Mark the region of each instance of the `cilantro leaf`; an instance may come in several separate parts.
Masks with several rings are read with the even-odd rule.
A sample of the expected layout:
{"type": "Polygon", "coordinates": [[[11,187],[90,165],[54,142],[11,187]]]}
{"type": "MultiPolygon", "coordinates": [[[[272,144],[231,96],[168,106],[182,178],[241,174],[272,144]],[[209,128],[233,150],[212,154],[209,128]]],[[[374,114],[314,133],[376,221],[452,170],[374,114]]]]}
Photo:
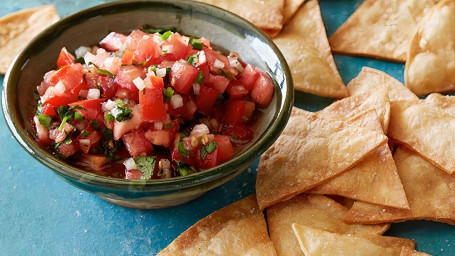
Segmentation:
{"type": "Polygon", "coordinates": [[[174,89],[170,87],[167,87],[163,94],[164,99],[166,100],[170,100],[172,97],[174,93],[174,89]]]}
{"type": "Polygon", "coordinates": [[[161,41],[164,41],[168,39],[173,33],[172,31],[167,31],[163,33],[160,37],[161,41]]]}
{"type": "Polygon", "coordinates": [[[213,141],[201,147],[200,152],[201,160],[205,160],[206,155],[213,152],[217,147],[217,143],[213,141]]]}
{"type": "Polygon", "coordinates": [[[52,119],[52,117],[47,115],[42,114],[38,114],[38,117],[37,115],[40,124],[47,129],[49,129],[52,119]]]}
{"type": "Polygon", "coordinates": [[[183,141],[179,141],[178,144],[178,151],[180,155],[184,158],[188,157],[189,155],[189,150],[187,150],[184,146],[183,141]]]}
{"type": "Polygon", "coordinates": [[[203,44],[201,40],[199,39],[191,38],[190,42],[189,42],[193,49],[200,50],[202,50],[203,46],[203,44]]]}
{"type": "Polygon", "coordinates": [[[177,169],[178,173],[182,176],[185,176],[193,173],[197,171],[194,168],[187,164],[183,162],[179,161],[177,161],[177,169]]]}
{"type": "Polygon", "coordinates": [[[196,78],[195,79],[194,83],[201,84],[202,84],[202,83],[204,80],[204,76],[202,70],[200,70],[196,78]]]}
{"type": "Polygon", "coordinates": [[[138,156],[134,158],[134,160],[138,169],[143,173],[143,178],[146,179],[150,179],[153,175],[156,163],[156,158],[152,156],[138,156]]]}
{"type": "Polygon", "coordinates": [[[113,77],[114,75],[108,71],[103,69],[97,69],[97,73],[104,75],[108,77],[113,77]]]}

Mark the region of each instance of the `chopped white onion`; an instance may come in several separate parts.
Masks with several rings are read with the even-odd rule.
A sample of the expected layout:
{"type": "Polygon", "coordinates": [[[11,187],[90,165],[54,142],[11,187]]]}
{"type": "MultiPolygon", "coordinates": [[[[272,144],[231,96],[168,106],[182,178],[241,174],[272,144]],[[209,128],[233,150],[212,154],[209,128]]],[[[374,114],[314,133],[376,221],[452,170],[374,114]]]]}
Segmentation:
{"type": "Polygon", "coordinates": [[[75,50],[76,59],[77,58],[78,58],[82,57],[86,55],[86,53],[90,52],[90,47],[85,46],[81,46],[79,47],[75,50]]]}
{"type": "Polygon", "coordinates": [[[180,40],[183,44],[188,45],[190,38],[186,36],[181,36],[181,40],[180,40]]]}
{"type": "Polygon", "coordinates": [[[87,65],[90,63],[93,63],[94,58],[95,60],[95,55],[91,54],[93,53],[87,52],[84,56],[84,60],[87,65]]]}
{"type": "Polygon", "coordinates": [[[172,45],[165,45],[163,46],[162,47],[162,51],[166,51],[168,53],[173,53],[174,51],[174,46],[172,45]]]}
{"type": "Polygon", "coordinates": [[[205,135],[210,133],[210,131],[208,127],[204,124],[198,124],[194,126],[190,134],[190,136],[197,137],[197,138],[205,135]]]}
{"type": "Polygon", "coordinates": [[[196,83],[193,83],[192,87],[193,89],[194,94],[197,95],[200,93],[200,84],[196,83]]]}
{"type": "Polygon", "coordinates": [[[166,75],[166,68],[159,68],[157,69],[156,70],[156,76],[161,77],[165,77],[166,75]]]}
{"type": "Polygon", "coordinates": [[[99,99],[100,97],[100,90],[98,89],[90,89],[88,90],[87,99],[99,99]]]}
{"type": "Polygon", "coordinates": [[[66,88],[62,81],[59,81],[55,86],[54,93],[58,95],[62,95],[66,90],[66,88]]]}
{"type": "Polygon", "coordinates": [[[102,103],[102,111],[104,112],[109,111],[116,107],[116,102],[109,99],[107,102],[102,103]]]}
{"type": "Polygon", "coordinates": [[[238,70],[238,71],[242,73],[244,70],[243,66],[241,64],[238,60],[237,58],[232,58],[228,57],[228,58],[230,62],[230,66],[232,66],[238,70]]]}
{"type": "Polygon", "coordinates": [[[170,161],[167,159],[161,159],[160,162],[159,166],[162,167],[159,169],[170,170],[170,161]]]}
{"type": "Polygon", "coordinates": [[[221,69],[223,69],[225,66],[225,64],[221,61],[217,59],[214,61],[214,67],[221,69]]]}
{"type": "Polygon", "coordinates": [[[162,130],[163,126],[163,123],[161,122],[154,122],[154,129],[157,130],[162,130]]]}
{"type": "Polygon", "coordinates": [[[134,158],[129,158],[122,163],[125,165],[127,171],[128,170],[136,169],[136,164],[134,160],[134,158]]]}
{"type": "Polygon", "coordinates": [[[206,62],[206,56],[205,51],[200,51],[198,55],[198,57],[197,66],[198,66],[206,62]]]}
{"type": "Polygon", "coordinates": [[[174,94],[171,98],[170,102],[172,107],[174,108],[172,109],[176,109],[179,108],[183,106],[183,98],[178,94],[174,94]]]}
{"type": "Polygon", "coordinates": [[[79,144],[83,145],[88,147],[89,146],[91,141],[89,140],[91,139],[80,139],[79,142],[79,144]]]}
{"type": "Polygon", "coordinates": [[[138,77],[134,79],[133,82],[135,85],[139,90],[140,91],[142,91],[146,86],[144,82],[144,80],[143,80],[139,77],[138,77]]]}

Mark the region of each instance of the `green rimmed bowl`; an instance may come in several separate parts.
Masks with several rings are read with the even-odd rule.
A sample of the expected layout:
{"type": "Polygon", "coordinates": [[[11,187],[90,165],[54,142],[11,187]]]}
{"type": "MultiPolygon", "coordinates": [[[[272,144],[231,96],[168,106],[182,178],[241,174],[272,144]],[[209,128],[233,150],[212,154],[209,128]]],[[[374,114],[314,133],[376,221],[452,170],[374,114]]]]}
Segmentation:
{"type": "Polygon", "coordinates": [[[207,191],[223,184],[242,172],[276,140],[285,126],[290,115],[294,97],[291,74],[283,56],[270,39],[258,29],[240,17],[221,9],[205,4],[189,1],[149,1],[141,0],[109,3],[84,10],[61,20],[44,31],[31,42],[15,59],[5,77],[2,98],[3,113],[10,130],[24,149],[36,159],[52,170],[61,178],[72,185],[86,191],[97,195],[109,202],[128,207],[147,209],[168,207],[181,204],[198,197],[207,191]],[[133,181],[102,176],[74,167],[59,159],[38,144],[32,122],[32,117],[36,108],[35,91],[47,71],[55,68],[55,63],[61,48],[65,46],[69,51],[74,51],[79,45],[95,45],[111,31],[127,33],[145,24],[155,27],[175,27],[184,34],[208,38],[215,45],[223,49],[238,52],[244,61],[267,71],[276,83],[275,95],[267,109],[263,109],[261,117],[255,126],[255,138],[247,145],[231,160],[214,168],[190,175],[166,180],[149,180],[133,181]]]}

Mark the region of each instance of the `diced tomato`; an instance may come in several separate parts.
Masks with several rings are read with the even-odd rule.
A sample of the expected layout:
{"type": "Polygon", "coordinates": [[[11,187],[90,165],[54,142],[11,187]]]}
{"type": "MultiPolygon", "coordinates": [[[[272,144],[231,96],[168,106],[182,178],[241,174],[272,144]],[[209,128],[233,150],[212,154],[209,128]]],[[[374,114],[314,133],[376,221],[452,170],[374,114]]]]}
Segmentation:
{"type": "Polygon", "coordinates": [[[271,101],[273,96],[275,87],[270,77],[266,73],[262,73],[255,83],[254,86],[253,90],[251,92],[251,97],[254,102],[258,104],[258,106],[263,107],[267,106],[271,101]]]}
{"type": "Polygon", "coordinates": [[[35,122],[35,127],[37,132],[38,140],[41,145],[47,146],[51,144],[51,140],[49,136],[49,131],[44,126],[43,127],[39,121],[38,117],[35,115],[33,118],[34,124],[35,122]]]}
{"type": "Polygon", "coordinates": [[[162,77],[151,76],[151,77],[145,79],[149,79],[151,85],[149,86],[146,82],[146,88],[139,92],[139,101],[141,109],[141,114],[144,121],[163,121],[167,119],[167,114],[164,103],[163,94],[163,89],[164,85],[162,77]]]}
{"type": "Polygon", "coordinates": [[[107,162],[106,157],[103,155],[84,154],[80,154],[77,164],[81,166],[90,170],[98,171],[102,170],[105,166],[107,162]]]}
{"type": "Polygon", "coordinates": [[[122,136],[130,131],[134,130],[139,128],[142,122],[142,120],[140,112],[140,107],[139,105],[135,105],[131,107],[132,113],[132,117],[131,119],[120,122],[119,123],[116,119],[114,122],[114,127],[113,132],[114,136],[114,140],[119,140],[122,136]]]}
{"type": "Polygon", "coordinates": [[[217,144],[217,165],[218,165],[231,159],[234,155],[234,149],[232,144],[228,136],[220,135],[214,135],[214,140],[217,144]]]}
{"type": "Polygon", "coordinates": [[[161,44],[161,48],[163,48],[163,46],[172,46],[172,52],[170,52],[164,55],[163,59],[165,60],[176,61],[182,59],[186,59],[187,56],[189,52],[192,48],[190,44],[184,44],[182,41],[182,36],[176,33],[171,35],[168,39],[161,44]]]}
{"type": "Polygon", "coordinates": [[[71,107],[79,106],[85,109],[81,109],[77,108],[76,111],[83,115],[86,119],[90,120],[94,120],[101,111],[101,104],[106,100],[104,99],[86,99],[88,100],[83,100],[67,104],[71,107]]]}
{"type": "Polygon", "coordinates": [[[98,79],[97,79],[100,85],[105,98],[108,99],[112,98],[116,93],[118,86],[118,84],[114,82],[115,80],[111,77],[102,76],[98,76],[98,79]]]}
{"type": "Polygon", "coordinates": [[[128,65],[132,64],[134,53],[134,51],[129,49],[126,49],[123,55],[121,60],[122,64],[127,65],[128,65]]]}
{"type": "Polygon", "coordinates": [[[219,94],[219,92],[215,89],[202,85],[199,93],[197,96],[196,101],[196,105],[199,110],[204,113],[207,114],[211,113],[212,109],[216,102],[219,94]]]}
{"type": "Polygon", "coordinates": [[[197,109],[197,107],[194,101],[190,95],[182,95],[183,101],[183,106],[179,108],[175,109],[173,109],[171,105],[169,105],[168,112],[170,116],[174,116],[175,117],[180,116],[182,119],[187,120],[192,120],[193,116],[197,109]]]}
{"type": "Polygon", "coordinates": [[[215,75],[209,74],[206,81],[205,82],[211,87],[215,89],[220,93],[224,93],[224,92],[229,84],[230,82],[228,79],[220,75],[215,75]]]}
{"type": "Polygon", "coordinates": [[[189,93],[190,88],[191,89],[192,85],[198,74],[199,70],[190,64],[184,61],[180,61],[174,63],[171,69],[170,75],[171,79],[171,84],[172,86],[177,92],[185,94],[189,93]]]}
{"type": "Polygon", "coordinates": [[[124,35],[119,33],[114,32],[110,32],[105,38],[101,40],[100,45],[102,47],[108,51],[113,52],[119,51],[122,47],[126,40],[127,36],[124,35]]]}
{"type": "Polygon", "coordinates": [[[201,37],[200,39],[203,45],[209,48],[210,49],[211,49],[211,45],[209,40],[207,38],[201,37]]]}
{"type": "Polygon", "coordinates": [[[228,70],[230,65],[230,63],[227,57],[223,55],[222,55],[215,51],[204,47],[203,51],[204,51],[208,65],[210,72],[217,74],[216,73],[221,69],[228,70]],[[216,67],[215,63],[217,59],[219,61],[218,62],[222,63],[223,67],[216,67]]]}
{"type": "Polygon", "coordinates": [[[67,158],[73,155],[77,152],[77,148],[74,143],[73,141],[72,143],[68,144],[64,143],[60,143],[57,149],[59,156],[61,156],[63,158],[67,158]]]}
{"type": "Polygon", "coordinates": [[[143,174],[140,170],[136,169],[131,169],[133,170],[127,170],[125,174],[125,178],[131,180],[139,180],[143,175],[143,174]]]}
{"type": "Polygon", "coordinates": [[[174,138],[174,142],[171,149],[171,159],[175,161],[181,161],[186,163],[192,166],[194,166],[196,155],[196,151],[194,150],[192,150],[188,152],[188,156],[184,157],[183,157],[179,151],[178,146],[178,144],[180,140],[180,136],[178,135],[177,134],[174,138]]]}
{"type": "Polygon", "coordinates": [[[60,68],[66,65],[70,65],[75,63],[75,57],[71,54],[69,53],[65,47],[64,46],[61,50],[61,51],[58,58],[57,63],[58,68],[60,68]]]}
{"type": "Polygon", "coordinates": [[[229,137],[231,142],[232,142],[236,145],[240,145],[245,144],[252,140],[254,136],[254,135],[253,131],[246,126],[241,124],[229,124],[224,126],[223,127],[221,133],[229,137]]]}
{"type": "Polygon", "coordinates": [[[133,61],[133,62],[140,63],[147,62],[148,67],[150,65],[159,63],[160,58],[161,54],[161,51],[158,45],[153,39],[151,36],[147,36],[149,37],[144,37],[138,41],[137,47],[134,52],[133,61]]]}
{"type": "Polygon", "coordinates": [[[81,63],[75,63],[77,64],[67,65],[63,67],[53,74],[50,79],[51,83],[56,84],[60,81],[62,82],[66,89],[66,94],[70,93],[74,96],[78,95],[84,84],[86,84],[83,74],[83,69],[81,63]]]}
{"type": "Polygon", "coordinates": [[[51,104],[45,104],[47,105],[43,105],[42,108],[41,113],[45,115],[51,116],[55,116],[57,115],[55,111],[55,106],[54,106],[51,104]]]}
{"type": "Polygon", "coordinates": [[[125,146],[131,156],[135,157],[141,155],[148,155],[153,153],[153,147],[149,140],[148,141],[143,130],[142,129],[138,129],[138,130],[133,131],[123,135],[122,139],[125,146]]]}
{"type": "Polygon", "coordinates": [[[260,74],[252,65],[248,64],[245,68],[243,72],[238,81],[248,90],[251,91],[253,88],[255,84],[257,79],[259,78],[260,74]]]}
{"type": "Polygon", "coordinates": [[[216,166],[217,165],[218,147],[213,151],[210,153],[206,153],[202,160],[201,152],[201,148],[205,146],[203,145],[202,145],[195,149],[196,153],[196,164],[199,169],[208,169],[216,166]]]}
{"type": "Polygon", "coordinates": [[[226,91],[229,95],[229,98],[233,100],[240,100],[245,99],[249,92],[238,80],[233,80],[229,85],[226,90],[226,91]]]}
{"type": "Polygon", "coordinates": [[[64,93],[62,94],[57,92],[54,86],[50,86],[52,87],[49,87],[41,98],[41,102],[45,105],[49,104],[58,107],[66,105],[78,99],[74,96],[73,95],[64,93]]]}
{"type": "Polygon", "coordinates": [[[102,137],[99,131],[93,130],[85,137],[82,137],[80,134],[77,138],[78,143],[79,142],[79,148],[86,154],[88,154],[93,145],[95,145],[100,141],[102,137]],[[89,141],[89,143],[88,144],[84,144],[80,142],[81,139],[89,141]]]}
{"type": "Polygon", "coordinates": [[[146,75],[146,71],[143,67],[131,66],[121,66],[118,70],[115,80],[115,81],[119,86],[121,88],[127,89],[132,92],[137,92],[138,90],[136,86],[134,85],[133,80],[139,77],[143,79],[144,79],[146,75]]]}
{"type": "Polygon", "coordinates": [[[50,81],[51,77],[53,76],[55,72],[57,72],[56,70],[52,70],[52,71],[47,72],[44,76],[42,81],[38,87],[37,85],[37,90],[40,96],[43,96],[48,87],[56,85],[50,81]]]}
{"type": "Polygon", "coordinates": [[[148,130],[145,134],[146,138],[151,141],[152,145],[162,146],[168,148],[169,148],[174,138],[175,133],[171,131],[167,130],[148,130]]]}
{"type": "Polygon", "coordinates": [[[255,105],[253,102],[247,101],[230,100],[226,102],[226,107],[224,121],[226,123],[235,123],[233,124],[242,123],[246,123],[251,117],[255,109],[255,105]]]}

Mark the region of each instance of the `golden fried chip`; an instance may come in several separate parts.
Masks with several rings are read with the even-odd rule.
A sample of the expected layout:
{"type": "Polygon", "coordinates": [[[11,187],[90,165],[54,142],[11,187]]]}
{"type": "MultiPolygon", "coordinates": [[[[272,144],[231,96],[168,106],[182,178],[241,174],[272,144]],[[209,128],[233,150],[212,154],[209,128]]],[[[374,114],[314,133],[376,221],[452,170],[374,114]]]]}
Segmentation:
{"type": "Polygon", "coordinates": [[[0,74],[5,74],[9,65],[15,56],[39,33],[46,28],[60,19],[60,18],[53,4],[22,10],[0,18],[0,74]]]}
{"type": "Polygon", "coordinates": [[[197,1],[207,3],[225,9],[242,17],[254,24],[256,26],[272,36],[277,35],[282,28],[283,20],[283,14],[284,4],[285,0],[251,0],[247,1],[239,0],[195,0],[197,1]]]}
{"type": "Polygon", "coordinates": [[[444,110],[447,114],[455,115],[455,96],[445,96],[438,93],[432,93],[425,98],[424,102],[430,105],[437,107],[444,110]]]}
{"type": "Polygon", "coordinates": [[[343,234],[373,234],[378,235],[382,234],[389,228],[389,224],[377,225],[350,225],[343,222],[342,218],[348,209],[335,201],[327,197],[319,195],[313,195],[301,194],[289,200],[279,203],[267,208],[267,219],[270,235],[279,256],[286,256],[284,255],[294,256],[303,255],[298,242],[295,236],[291,226],[294,223],[331,232],[343,234]]]}
{"type": "Polygon", "coordinates": [[[296,12],[301,5],[302,5],[305,0],[285,0],[284,6],[283,17],[283,24],[289,23],[288,22],[296,12]]]}
{"type": "Polygon", "coordinates": [[[363,67],[361,71],[356,78],[352,79],[348,84],[347,87],[350,95],[356,95],[370,92],[378,89],[379,88],[384,88],[388,90],[389,101],[410,100],[415,100],[419,98],[400,82],[394,78],[387,74],[383,72],[373,68],[367,67],[363,67]]]}
{"type": "Polygon", "coordinates": [[[346,120],[354,117],[369,111],[373,109],[375,110],[383,129],[384,133],[386,133],[388,128],[389,123],[390,111],[390,105],[388,97],[388,91],[383,88],[377,90],[366,93],[353,96],[337,101],[333,103],[324,109],[318,112],[317,111],[318,115],[322,115],[326,118],[334,119],[339,120],[346,120]]]}
{"type": "Polygon", "coordinates": [[[365,56],[402,62],[406,62],[406,55],[410,41],[417,27],[418,23],[434,4],[432,0],[366,0],[330,38],[330,44],[334,52],[344,54],[365,56]]]}
{"type": "Polygon", "coordinates": [[[282,134],[274,144],[263,154],[259,166],[256,187],[258,202],[261,209],[290,198],[302,192],[321,184],[328,179],[341,174],[360,161],[368,154],[385,143],[387,138],[382,134],[344,122],[327,120],[322,118],[318,118],[316,114],[308,112],[304,114],[291,117],[282,134]]]}
{"type": "Polygon", "coordinates": [[[157,255],[169,255],[175,256],[182,255],[276,255],[275,249],[267,233],[267,227],[263,213],[259,209],[254,195],[252,195],[225,207],[211,214],[205,218],[199,221],[183,233],[157,255]]]}
{"type": "Polygon", "coordinates": [[[349,256],[375,256],[379,255],[384,256],[395,256],[400,254],[403,246],[409,247],[413,248],[415,244],[413,240],[392,237],[378,236],[356,236],[344,234],[333,233],[322,230],[304,226],[294,223],[292,227],[302,250],[306,256],[321,256],[326,255],[349,256]]]}
{"type": "Polygon", "coordinates": [[[400,256],[431,256],[431,255],[426,253],[420,252],[417,251],[412,249],[412,248],[407,247],[403,247],[401,252],[400,256]]]}
{"type": "Polygon", "coordinates": [[[273,40],[280,49],[285,57],[291,69],[293,78],[294,86],[296,90],[307,92],[322,96],[336,98],[341,98],[346,97],[348,93],[335,64],[328,42],[325,29],[320,12],[319,5],[317,0],[309,0],[302,5],[294,16],[284,28],[282,33],[273,40]]]}
{"type": "Polygon", "coordinates": [[[394,156],[395,162],[405,190],[410,206],[410,210],[405,210],[375,205],[356,201],[345,217],[345,221],[352,223],[366,223],[373,224],[380,223],[399,222],[409,220],[424,219],[455,224],[455,189],[455,177],[444,172],[427,161],[414,152],[403,147],[399,147],[394,156]]]}
{"type": "Polygon", "coordinates": [[[455,116],[449,114],[436,107],[431,106],[421,101],[391,102],[391,120],[388,135],[395,140],[410,147],[432,163],[450,174],[455,172],[455,142],[455,133],[451,132],[446,132],[455,129],[455,116]]]}
{"type": "Polygon", "coordinates": [[[455,1],[440,1],[420,22],[417,31],[413,37],[410,44],[404,74],[406,86],[417,95],[424,95],[433,92],[451,92],[455,91],[455,57],[455,36],[455,1]]]}

